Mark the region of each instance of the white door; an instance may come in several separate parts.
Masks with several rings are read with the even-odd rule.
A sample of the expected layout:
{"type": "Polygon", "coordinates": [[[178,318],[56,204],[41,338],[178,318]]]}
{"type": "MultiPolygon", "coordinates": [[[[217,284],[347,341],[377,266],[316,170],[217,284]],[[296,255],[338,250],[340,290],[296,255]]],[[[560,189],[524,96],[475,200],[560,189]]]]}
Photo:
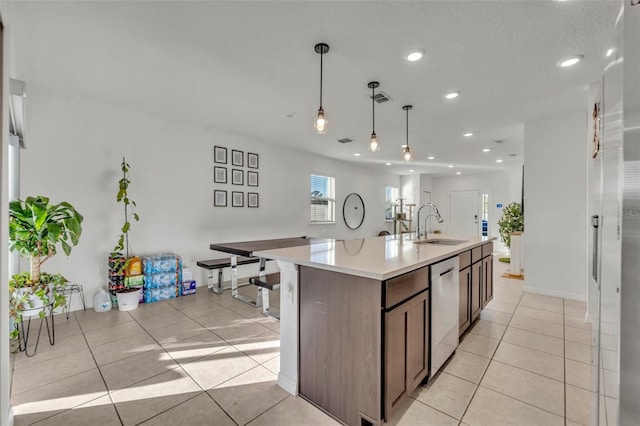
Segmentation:
{"type": "Polygon", "coordinates": [[[478,191],[451,191],[449,196],[450,200],[449,213],[449,233],[455,235],[460,235],[479,236],[479,210],[478,191]]]}

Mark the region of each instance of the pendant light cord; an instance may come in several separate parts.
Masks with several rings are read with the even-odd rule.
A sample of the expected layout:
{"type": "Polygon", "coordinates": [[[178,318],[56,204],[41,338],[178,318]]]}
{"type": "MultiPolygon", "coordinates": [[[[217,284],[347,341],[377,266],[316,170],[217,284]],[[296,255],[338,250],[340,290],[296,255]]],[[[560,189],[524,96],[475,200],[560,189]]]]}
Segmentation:
{"type": "Polygon", "coordinates": [[[324,50],[321,50],[320,57],[321,55],[321,64],[320,83],[320,109],[322,109],[322,102],[323,82],[323,55],[324,50]]]}
{"type": "Polygon", "coordinates": [[[409,148],[408,133],[408,124],[409,110],[407,107],[406,112],[406,136],[407,148],[409,148]]]}
{"type": "Polygon", "coordinates": [[[375,87],[372,87],[372,120],[373,126],[372,132],[375,133],[375,87]]]}

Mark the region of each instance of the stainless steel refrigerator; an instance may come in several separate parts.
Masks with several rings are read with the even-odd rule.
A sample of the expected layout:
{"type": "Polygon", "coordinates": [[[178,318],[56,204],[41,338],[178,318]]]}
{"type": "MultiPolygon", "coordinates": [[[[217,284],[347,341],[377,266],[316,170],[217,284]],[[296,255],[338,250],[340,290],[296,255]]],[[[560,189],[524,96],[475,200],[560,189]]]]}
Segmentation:
{"type": "Polygon", "coordinates": [[[625,0],[623,26],[624,35],[623,42],[624,55],[623,62],[623,121],[624,125],[623,146],[623,166],[622,238],[620,358],[619,417],[621,425],[640,425],[640,419],[640,0],[625,0]]]}
{"type": "Polygon", "coordinates": [[[589,199],[592,238],[589,243],[590,259],[588,320],[592,325],[592,384],[591,425],[640,425],[640,4],[640,0],[624,0],[622,9],[616,24],[617,33],[616,50],[605,70],[602,81],[591,89],[592,124],[590,130],[592,145],[592,158],[589,167],[590,188],[589,199]]]}

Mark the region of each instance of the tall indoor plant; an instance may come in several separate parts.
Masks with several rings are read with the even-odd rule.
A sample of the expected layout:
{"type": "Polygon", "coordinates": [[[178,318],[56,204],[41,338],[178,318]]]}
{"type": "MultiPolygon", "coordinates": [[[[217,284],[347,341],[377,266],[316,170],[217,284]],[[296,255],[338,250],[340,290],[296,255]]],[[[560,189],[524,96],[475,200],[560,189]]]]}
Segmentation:
{"type": "Polygon", "coordinates": [[[112,258],[121,256],[125,259],[118,271],[121,272],[126,268],[129,257],[129,251],[130,247],[128,234],[131,227],[131,220],[139,221],[139,215],[133,210],[137,206],[136,202],[129,197],[128,189],[131,182],[128,176],[130,167],[124,156],[121,163],[122,178],[118,182],[118,191],[115,200],[123,205],[124,217],[117,243],[113,249],[111,254],[112,258]]]}
{"type": "Polygon", "coordinates": [[[516,202],[512,202],[504,208],[502,216],[498,222],[500,237],[509,250],[511,246],[511,232],[524,231],[524,217],[521,204],[516,202]]]}
{"type": "MultiPolygon", "coordinates": [[[[37,196],[24,199],[11,201],[9,207],[9,250],[18,252],[20,256],[30,259],[30,271],[14,275],[9,282],[10,298],[10,313],[16,323],[21,322],[23,310],[35,308],[39,300],[43,306],[53,302],[53,308],[64,305],[64,295],[56,290],[65,285],[66,279],[59,274],[49,274],[41,271],[42,264],[56,254],[58,245],[62,247],[65,254],[69,256],[73,247],[77,245],[82,231],[83,217],[68,201],[53,205],[47,197],[37,196]]],[[[13,330],[12,337],[17,337],[17,330],[13,330]]],[[[39,315],[43,317],[45,312],[40,310],[39,315]]]]}

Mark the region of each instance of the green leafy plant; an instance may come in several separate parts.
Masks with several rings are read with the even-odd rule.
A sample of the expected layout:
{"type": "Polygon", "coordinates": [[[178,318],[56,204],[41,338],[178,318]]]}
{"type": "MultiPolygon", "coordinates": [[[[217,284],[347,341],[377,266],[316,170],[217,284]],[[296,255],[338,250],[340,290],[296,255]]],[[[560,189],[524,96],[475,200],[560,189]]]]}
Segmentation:
{"type": "Polygon", "coordinates": [[[83,216],[78,213],[72,205],[67,202],[63,202],[54,205],[49,202],[49,198],[41,196],[27,197],[25,201],[17,200],[11,201],[9,207],[9,250],[18,251],[21,256],[30,258],[30,280],[37,284],[40,280],[40,273],[42,264],[56,254],[58,243],[62,246],[64,253],[69,256],[73,246],[77,245],[82,231],[83,216]]]}
{"type": "Polygon", "coordinates": [[[118,203],[122,203],[124,208],[124,221],[121,228],[121,233],[117,243],[113,250],[112,255],[125,251],[125,259],[129,258],[129,247],[128,233],[131,227],[131,220],[139,221],[139,215],[133,211],[137,205],[129,196],[128,189],[131,182],[128,176],[130,167],[123,156],[121,166],[121,170],[123,174],[122,178],[118,181],[119,187],[116,199],[118,203]]]}
{"type": "MultiPolygon", "coordinates": [[[[35,283],[32,281],[29,272],[23,272],[13,276],[9,282],[9,299],[10,305],[9,314],[13,318],[16,325],[22,321],[23,311],[38,308],[36,300],[39,300],[41,306],[46,306],[52,303],[54,308],[64,306],[66,301],[64,293],[60,291],[68,281],[60,274],[49,274],[45,272],[41,273],[39,282],[35,283]]],[[[13,339],[17,338],[19,334],[18,328],[16,326],[12,331],[10,337],[13,339]]],[[[38,312],[39,317],[43,318],[46,314],[45,310],[43,309],[38,312]]]]}
{"type": "Polygon", "coordinates": [[[510,233],[520,231],[524,231],[524,218],[520,203],[512,202],[504,208],[502,216],[498,222],[500,237],[507,247],[510,248],[511,242],[511,238],[510,233]]]}
{"type": "MultiPolygon", "coordinates": [[[[37,196],[24,199],[11,201],[9,207],[9,250],[18,252],[23,257],[30,259],[30,271],[14,275],[9,282],[10,304],[10,313],[17,325],[22,319],[23,310],[35,308],[33,297],[40,299],[45,306],[53,303],[54,308],[64,305],[65,297],[60,290],[68,281],[59,274],[52,275],[41,271],[42,264],[55,255],[59,244],[68,257],[72,248],[78,244],[82,231],[83,217],[68,201],[53,205],[47,197],[37,196]]],[[[17,337],[17,329],[12,331],[12,337],[17,337]]],[[[44,316],[44,310],[38,314],[44,316]]]]}

